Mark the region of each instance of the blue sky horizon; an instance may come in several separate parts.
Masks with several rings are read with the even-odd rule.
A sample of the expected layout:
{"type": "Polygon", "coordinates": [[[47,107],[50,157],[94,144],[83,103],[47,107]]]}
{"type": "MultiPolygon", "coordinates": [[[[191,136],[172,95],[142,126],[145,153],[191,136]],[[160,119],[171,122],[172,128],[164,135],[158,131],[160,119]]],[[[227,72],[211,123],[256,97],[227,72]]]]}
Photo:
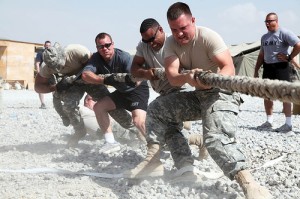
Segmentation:
{"type": "MultiPolygon", "coordinates": [[[[166,17],[166,12],[169,6],[178,1],[167,0],[161,1],[157,0],[147,1],[143,1],[131,0],[127,1],[117,0],[105,1],[89,0],[85,1],[57,0],[46,0],[42,1],[32,0],[21,1],[13,0],[0,0],[0,39],[7,39],[27,42],[42,43],[46,40],[50,40],[52,43],[57,42],[64,46],[71,44],[81,44],[89,48],[92,52],[96,51],[94,40],[95,36],[101,32],[106,32],[112,35],[116,47],[129,52],[133,52],[137,44],[141,38],[139,31],[140,23],[145,19],[150,17],[156,19],[161,25],[167,33],[171,32],[168,25],[166,17]]],[[[205,26],[214,30],[220,34],[227,45],[253,42],[258,41],[263,34],[267,32],[264,22],[266,14],[270,12],[276,12],[279,17],[279,25],[294,32],[295,34],[300,35],[300,14],[299,10],[300,4],[300,0],[275,1],[251,0],[247,1],[241,0],[229,0],[225,1],[209,0],[189,0],[183,1],[189,5],[198,26],[205,26]]]]}

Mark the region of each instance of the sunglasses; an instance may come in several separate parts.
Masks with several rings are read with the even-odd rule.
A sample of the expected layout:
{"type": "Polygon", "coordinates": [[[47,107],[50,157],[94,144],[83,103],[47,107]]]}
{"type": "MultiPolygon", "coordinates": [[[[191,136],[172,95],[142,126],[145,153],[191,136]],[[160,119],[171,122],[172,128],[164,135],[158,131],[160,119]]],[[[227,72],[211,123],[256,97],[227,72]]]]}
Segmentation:
{"type": "Polygon", "coordinates": [[[266,20],[263,22],[267,23],[270,23],[274,21],[276,21],[276,19],[274,20],[266,20]]]}
{"type": "Polygon", "coordinates": [[[157,33],[159,29],[159,27],[158,27],[155,33],[152,37],[147,40],[143,39],[141,40],[145,43],[149,43],[154,41],[156,37],[157,33]]]}
{"type": "Polygon", "coordinates": [[[104,47],[108,49],[112,44],[113,43],[107,43],[103,45],[96,45],[97,49],[104,49],[104,47]]]}

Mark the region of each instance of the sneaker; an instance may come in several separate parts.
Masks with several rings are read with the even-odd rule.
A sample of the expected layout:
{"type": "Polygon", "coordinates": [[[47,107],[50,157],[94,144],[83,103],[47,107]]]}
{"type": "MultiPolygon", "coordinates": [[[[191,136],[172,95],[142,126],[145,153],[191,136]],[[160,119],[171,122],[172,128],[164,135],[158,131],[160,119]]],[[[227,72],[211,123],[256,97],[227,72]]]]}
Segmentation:
{"type": "Polygon", "coordinates": [[[272,128],[272,124],[269,122],[267,121],[261,125],[256,128],[259,130],[271,130],[272,128]]]}
{"type": "Polygon", "coordinates": [[[287,125],[289,124],[285,124],[280,127],[275,129],[274,132],[278,132],[285,133],[292,131],[292,126],[287,125]]]}
{"type": "Polygon", "coordinates": [[[99,151],[99,153],[102,153],[107,154],[115,152],[120,150],[121,148],[120,143],[115,141],[114,143],[107,143],[107,141],[99,151]]]}
{"type": "Polygon", "coordinates": [[[42,103],[40,107],[40,109],[46,109],[46,107],[44,103],[42,103]]]}

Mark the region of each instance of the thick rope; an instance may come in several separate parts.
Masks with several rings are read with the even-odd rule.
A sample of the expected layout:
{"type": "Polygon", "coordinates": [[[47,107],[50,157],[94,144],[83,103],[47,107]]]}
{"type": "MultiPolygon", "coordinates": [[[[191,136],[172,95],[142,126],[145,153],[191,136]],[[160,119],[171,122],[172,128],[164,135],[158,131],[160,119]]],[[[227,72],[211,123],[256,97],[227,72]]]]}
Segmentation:
{"type": "MultiPolygon", "coordinates": [[[[300,105],[300,82],[293,82],[293,83],[285,81],[264,79],[258,78],[253,78],[245,76],[226,76],[205,71],[207,72],[201,72],[195,75],[200,81],[206,85],[226,90],[233,92],[238,92],[249,95],[271,100],[277,100],[285,102],[292,102],[300,105]]],[[[116,73],[114,74],[101,74],[98,76],[106,77],[112,75],[114,75],[115,80],[121,82],[125,82],[125,78],[129,76],[132,81],[134,82],[146,80],[142,78],[137,78],[133,76],[129,73],[116,73]]],[[[161,79],[166,79],[164,68],[155,68],[154,71],[155,76],[161,79]]],[[[75,75],[70,77],[70,83],[74,81],[79,82],[83,81],[74,79],[75,75]]]]}
{"type": "Polygon", "coordinates": [[[253,78],[245,76],[226,76],[218,74],[207,72],[202,72],[196,75],[202,83],[214,87],[216,87],[230,91],[243,93],[248,95],[260,97],[266,99],[283,101],[284,102],[291,102],[300,104],[300,82],[295,82],[293,83],[285,81],[264,79],[258,78],[253,78]]]}

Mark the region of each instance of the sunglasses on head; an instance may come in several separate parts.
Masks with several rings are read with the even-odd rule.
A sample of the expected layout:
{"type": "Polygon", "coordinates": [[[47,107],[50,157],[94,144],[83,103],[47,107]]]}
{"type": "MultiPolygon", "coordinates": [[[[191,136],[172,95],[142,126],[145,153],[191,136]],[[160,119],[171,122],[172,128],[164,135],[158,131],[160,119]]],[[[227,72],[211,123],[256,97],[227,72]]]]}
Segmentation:
{"type": "Polygon", "coordinates": [[[103,45],[96,45],[97,49],[104,49],[104,47],[108,49],[112,44],[113,43],[107,43],[103,45]]]}
{"type": "Polygon", "coordinates": [[[158,27],[155,33],[152,37],[147,40],[143,39],[141,40],[145,43],[149,43],[154,41],[156,37],[157,33],[159,29],[159,27],[158,27]]]}

